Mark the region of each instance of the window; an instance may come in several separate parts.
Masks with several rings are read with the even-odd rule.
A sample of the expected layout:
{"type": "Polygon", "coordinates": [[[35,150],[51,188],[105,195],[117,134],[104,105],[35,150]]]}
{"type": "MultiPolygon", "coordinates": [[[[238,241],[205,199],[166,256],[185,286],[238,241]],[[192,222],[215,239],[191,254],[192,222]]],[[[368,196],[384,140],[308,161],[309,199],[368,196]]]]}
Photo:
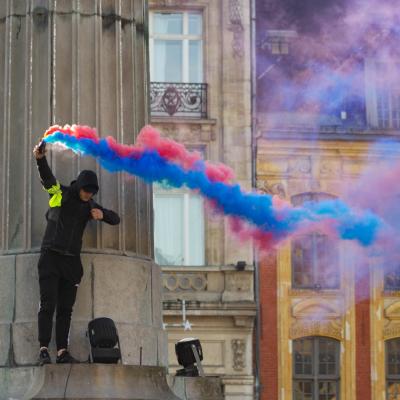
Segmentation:
{"type": "Polygon", "coordinates": [[[379,62],[368,60],[366,62],[366,80],[368,85],[366,94],[367,100],[367,109],[368,121],[370,125],[376,128],[387,129],[400,129],[400,81],[398,72],[400,68],[400,64],[391,62],[379,62]]]}
{"type": "MultiPolygon", "coordinates": [[[[339,278],[340,276],[339,272],[338,243],[337,241],[322,233],[318,232],[312,232],[312,233],[296,237],[292,241],[292,249],[291,253],[292,259],[292,285],[294,288],[309,289],[334,289],[339,288],[340,284],[339,278]]],[[[306,201],[319,201],[333,199],[333,197],[322,193],[307,193],[292,197],[292,201],[295,206],[302,204],[306,201]]]]}
{"type": "Polygon", "coordinates": [[[289,54],[290,43],[293,39],[297,37],[297,31],[281,30],[268,30],[266,39],[261,44],[262,49],[268,48],[272,55],[285,55],[289,54]]]}
{"type": "Polygon", "coordinates": [[[397,268],[385,268],[384,279],[384,289],[390,291],[399,291],[400,289],[400,266],[397,266],[397,268]]]}
{"type": "Polygon", "coordinates": [[[199,83],[203,82],[203,27],[202,14],[197,12],[152,12],[150,15],[150,49],[151,81],[156,82],[168,82],[177,83],[181,82],[190,83],[199,83]]]}
{"type": "Polygon", "coordinates": [[[204,210],[202,198],[198,195],[187,190],[177,190],[175,189],[167,190],[155,185],[154,188],[154,229],[155,259],[158,264],[163,265],[184,265],[199,266],[205,264],[204,255],[205,243],[204,234],[204,210]]]}
{"type": "Polygon", "coordinates": [[[300,339],[294,340],[293,345],[294,349],[293,354],[293,400],[339,400],[339,371],[340,343],[336,340],[320,337],[309,337],[300,339]]]}
{"type": "Polygon", "coordinates": [[[386,400],[400,400],[400,338],[390,340],[386,341],[386,373],[387,389],[387,393],[386,400]]]}

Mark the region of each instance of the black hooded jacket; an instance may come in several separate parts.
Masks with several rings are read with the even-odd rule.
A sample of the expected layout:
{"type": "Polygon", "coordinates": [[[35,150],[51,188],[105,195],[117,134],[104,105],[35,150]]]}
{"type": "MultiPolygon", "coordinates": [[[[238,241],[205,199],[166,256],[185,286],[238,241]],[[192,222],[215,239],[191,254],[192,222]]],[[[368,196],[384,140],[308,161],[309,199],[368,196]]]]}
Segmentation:
{"type": "Polygon", "coordinates": [[[46,230],[42,242],[42,249],[51,249],[60,253],[68,255],[79,255],[82,247],[82,238],[87,222],[92,218],[90,213],[91,209],[96,208],[100,209],[103,213],[103,217],[102,221],[112,225],[117,225],[120,221],[119,215],[112,211],[104,208],[92,200],[86,202],[81,200],[79,196],[80,189],[86,186],[91,186],[98,189],[98,183],[96,173],[89,170],[85,170],[80,173],[76,181],[71,182],[71,186],[66,186],[58,184],[47,162],[46,157],[37,160],[37,164],[41,180],[45,190],[49,192],[51,197],[57,192],[58,200],[52,203],[46,214],[47,224],[46,230]],[[55,187],[59,185],[58,189],[55,187]]]}

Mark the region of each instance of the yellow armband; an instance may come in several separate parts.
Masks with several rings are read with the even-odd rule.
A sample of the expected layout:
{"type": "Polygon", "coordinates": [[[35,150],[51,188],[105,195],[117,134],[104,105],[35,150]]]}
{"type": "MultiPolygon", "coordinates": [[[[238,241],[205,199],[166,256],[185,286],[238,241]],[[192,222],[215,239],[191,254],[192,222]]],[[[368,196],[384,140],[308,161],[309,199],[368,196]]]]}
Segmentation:
{"type": "Polygon", "coordinates": [[[60,183],[57,181],[56,185],[54,185],[50,188],[48,189],[44,189],[51,195],[52,195],[49,201],[49,204],[51,208],[57,207],[61,207],[62,197],[62,189],[61,191],[60,183]]]}

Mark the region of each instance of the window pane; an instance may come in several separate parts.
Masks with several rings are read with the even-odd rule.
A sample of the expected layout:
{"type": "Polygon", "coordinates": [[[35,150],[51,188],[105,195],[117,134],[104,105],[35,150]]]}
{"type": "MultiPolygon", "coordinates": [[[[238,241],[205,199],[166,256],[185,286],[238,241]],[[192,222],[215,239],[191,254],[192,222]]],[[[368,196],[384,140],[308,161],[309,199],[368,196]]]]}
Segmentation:
{"type": "Polygon", "coordinates": [[[322,288],[338,288],[339,286],[338,250],[337,242],[336,242],[325,235],[315,234],[314,236],[316,256],[316,283],[322,288]]]}
{"type": "Polygon", "coordinates": [[[396,378],[400,377],[400,339],[394,339],[386,342],[386,353],[387,373],[390,378],[396,378]]]}
{"type": "Polygon", "coordinates": [[[300,339],[295,341],[294,342],[294,352],[295,374],[298,375],[313,375],[312,366],[312,361],[313,343],[312,339],[300,339]]]}
{"type": "Polygon", "coordinates": [[[398,128],[400,125],[400,110],[399,105],[400,83],[398,78],[398,74],[393,74],[393,70],[398,70],[399,64],[379,62],[376,65],[376,99],[377,103],[378,125],[381,128],[398,128]]]}
{"type": "Polygon", "coordinates": [[[189,34],[192,35],[201,35],[202,33],[202,15],[200,14],[195,14],[191,13],[190,15],[189,13],[189,34]]]}
{"type": "Polygon", "coordinates": [[[336,364],[337,366],[336,354],[337,342],[327,339],[319,339],[319,375],[334,375],[336,372],[336,364]]]}
{"type": "Polygon", "coordinates": [[[161,82],[182,82],[182,41],[170,40],[154,40],[154,45],[153,68],[155,77],[151,77],[152,81],[161,82]]]}
{"type": "Polygon", "coordinates": [[[189,81],[193,83],[198,83],[203,81],[202,73],[202,40],[197,41],[191,40],[189,42],[189,81]]]}
{"type": "Polygon", "coordinates": [[[397,93],[392,95],[392,127],[395,128],[399,128],[400,126],[400,95],[398,94],[400,90],[397,90],[397,93]]]}
{"type": "Polygon", "coordinates": [[[293,279],[294,287],[314,287],[314,280],[312,274],[312,259],[313,241],[311,235],[307,235],[294,239],[292,246],[292,257],[293,275],[293,279]]]}
{"type": "Polygon", "coordinates": [[[384,285],[385,289],[388,290],[400,290],[400,266],[395,266],[397,267],[389,268],[385,268],[384,285]]]}
{"type": "Polygon", "coordinates": [[[186,264],[196,266],[204,265],[204,251],[205,247],[204,242],[204,221],[203,202],[200,196],[194,195],[191,194],[189,198],[189,257],[186,264]]]}
{"type": "Polygon", "coordinates": [[[163,13],[155,13],[153,22],[154,24],[154,28],[153,30],[155,34],[182,34],[183,32],[182,25],[183,27],[183,21],[182,14],[178,13],[173,14],[163,13]]]}
{"type": "Polygon", "coordinates": [[[296,380],[294,383],[293,387],[294,393],[294,400],[313,400],[312,391],[312,389],[313,385],[311,381],[307,381],[296,380]]]}
{"type": "Polygon", "coordinates": [[[319,381],[318,385],[319,389],[319,400],[336,400],[338,395],[337,390],[337,383],[335,382],[323,381],[319,381]]]}
{"type": "Polygon", "coordinates": [[[154,195],[154,230],[155,256],[156,262],[161,265],[182,265],[183,261],[183,199],[182,195],[154,195]]]}

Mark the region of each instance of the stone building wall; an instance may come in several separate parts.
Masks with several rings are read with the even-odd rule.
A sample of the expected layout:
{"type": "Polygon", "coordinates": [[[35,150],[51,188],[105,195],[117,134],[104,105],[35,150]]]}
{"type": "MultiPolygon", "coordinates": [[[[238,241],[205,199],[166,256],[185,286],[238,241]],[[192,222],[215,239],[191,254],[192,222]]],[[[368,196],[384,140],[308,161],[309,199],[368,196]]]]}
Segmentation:
{"type": "MultiPolygon", "coordinates": [[[[340,399],[346,400],[359,399],[385,399],[386,388],[385,367],[385,341],[399,336],[397,317],[399,307],[398,292],[384,291],[382,263],[379,254],[373,254],[366,259],[360,256],[357,246],[346,241],[340,241],[339,255],[340,289],[292,289],[292,278],[291,245],[290,240],[276,252],[262,258],[260,264],[261,287],[260,298],[262,312],[261,317],[263,324],[260,350],[261,368],[262,399],[276,398],[281,400],[293,397],[293,343],[295,339],[313,336],[333,338],[340,342],[340,399]]],[[[309,140],[306,135],[282,132],[278,134],[261,132],[257,145],[257,186],[266,193],[275,194],[288,201],[295,195],[307,192],[321,192],[339,196],[343,193],[343,182],[350,184],[358,179],[372,159],[377,169],[382,162],[398,158],[399,154],[395,151],[389,152],[389,146],[371,147],[372,143],[377,137],[353,135],[345,141],[337,137],[309,140]]]]}
{"type": "MultiPolygon", "coordinates": [[[[205,265],[198,267],[163,266],[164,310],[164,321],[167,327],[169,346],[169,363],[171,373],[178,369],[174,352],[174,343],[182,337],[191,336],[199,337],[203,345],[205,370],[206,374],[220,374],[225,381],[225,399],[252,399],[254,379],[253,370],[253,329],[255,314],[253,283],[253,261],[251,244],[240,243],[233,238],[224,219],[212,217],[206,213],[205,224],[205,265]],[[193,325],[192,330],[184,331],[182,327],[170,327],[182,322],[182,304],[180,300],[186,300],[186,316],[193,325]],[[246,261],[245,271],[236,271],[237,261],[246,261]]],[[[207,118],[185,118],[181,116],[151,117],[151,123],[167,136],[184,144],[189,148],[202,151],[206,159],[227,164],[234,170],[237,182],[247,189],[251,189],[251,103],[250,2],[241,0],[201,0],[197,1],[165,0],[149,0],[149,11],[174,12],[193,10],[200,12],[203,17],[203,61],[204,81],[207,85],[207,118]]]]}

